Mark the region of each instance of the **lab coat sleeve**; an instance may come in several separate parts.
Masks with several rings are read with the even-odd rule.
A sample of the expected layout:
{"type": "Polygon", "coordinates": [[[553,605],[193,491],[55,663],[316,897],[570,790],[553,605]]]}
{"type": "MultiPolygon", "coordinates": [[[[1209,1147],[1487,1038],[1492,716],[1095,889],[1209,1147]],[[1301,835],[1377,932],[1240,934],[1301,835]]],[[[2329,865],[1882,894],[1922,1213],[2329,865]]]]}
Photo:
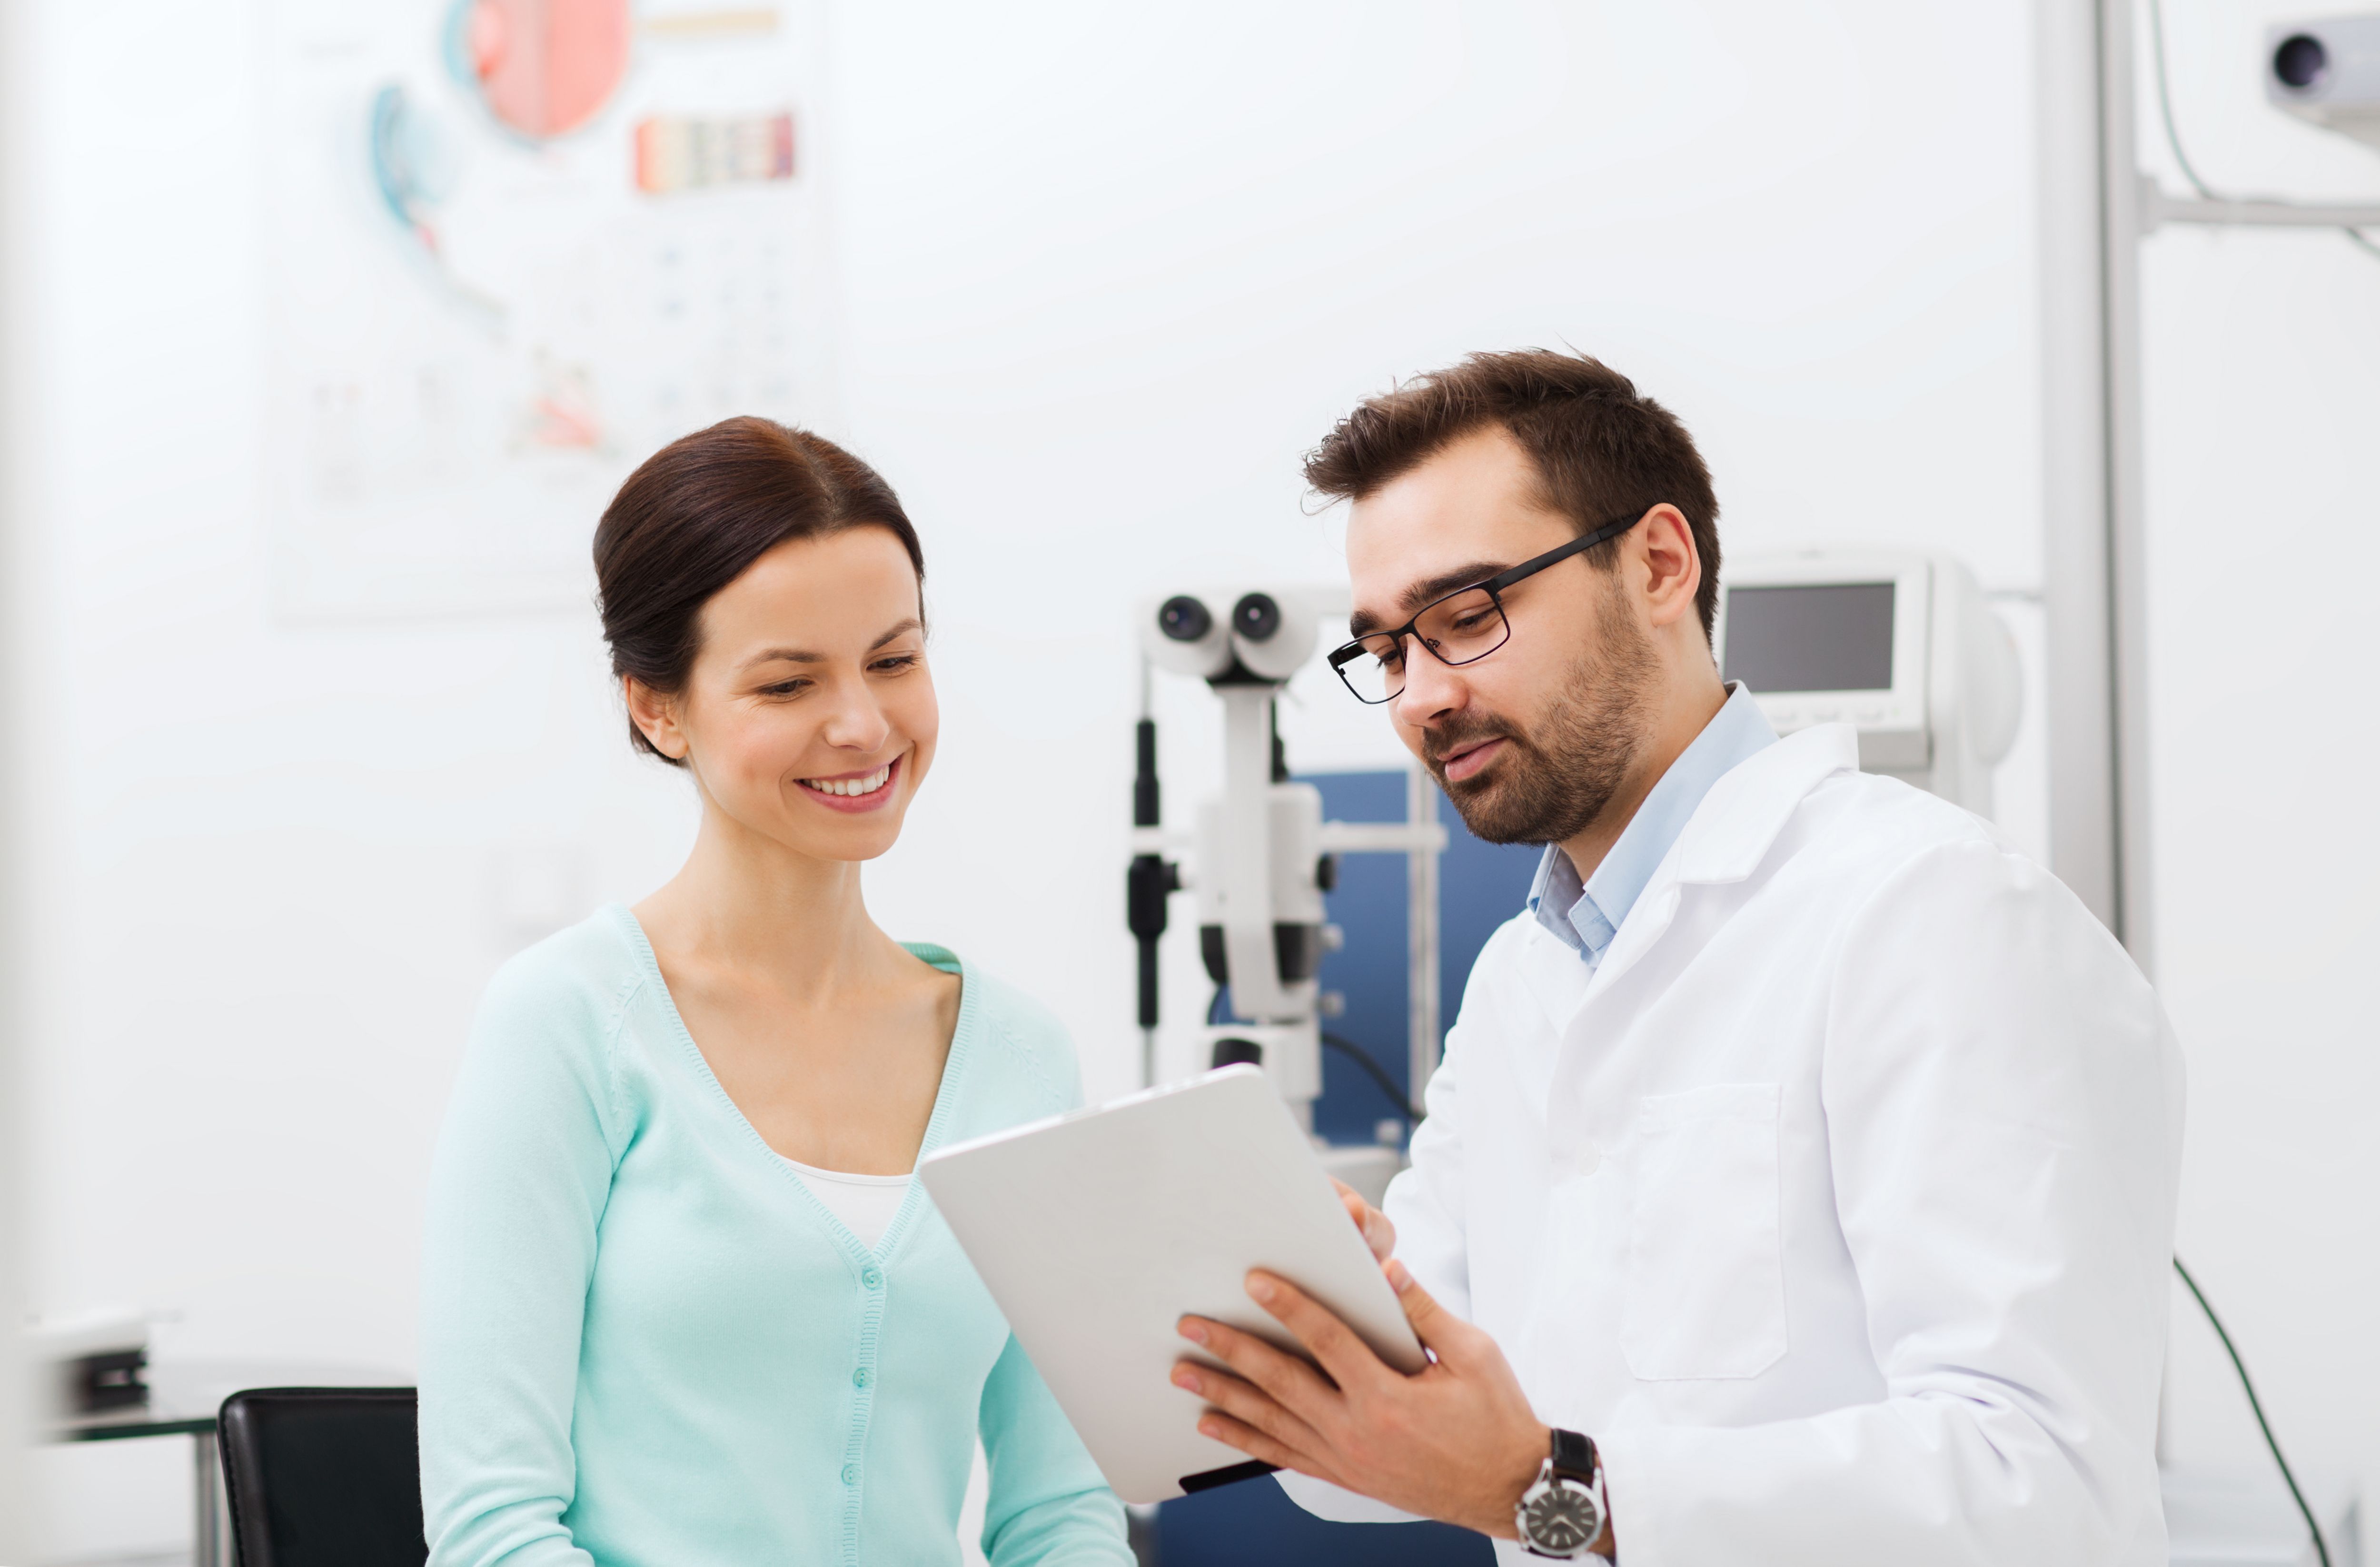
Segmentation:
{"type": "Polygon", "coordinates": [[[981,1544],[990,1567],[1133,1567],[1122,1507],[1017,1341],[1012,1335],[987,1381],[981,1398],[978,1428],[985,1448],[990,1481],[981,1544]]]}
{"type": "Polygon", "coordinates": [[[508,969],[496,976],[476,1020],[433,1160],[425,1229],[419,1411],[422,1489],[430,1567],[593,1567],[561,1519],[577,1489],[571,1431],[586,1297],[595,1261],[598,1222],[609,1196],[614,1160],[605,1124],[613,1112],[607,1033],[597,1007],[508,969]]]}
{"type": "Polygon", "coordinates": [[[2182,1095],[2179,1053],[2153,993],[2119,946],[2060,883],[2022,857],[1975,838],[1923,850],[1848,918],[1831,966],[1821,1087],[1840,1221],[1864,1295],[1869,1342],[1886,1383],[1884,1399],[1802,1419],[1741,1428],[1646,1427],[1601,1432],[1616,1537],[1627,1567],[1744,1561],[1795,1564],[2140,1564],[2166,1559],[2153,1449],[2166,1327],[2182,1095]]]}

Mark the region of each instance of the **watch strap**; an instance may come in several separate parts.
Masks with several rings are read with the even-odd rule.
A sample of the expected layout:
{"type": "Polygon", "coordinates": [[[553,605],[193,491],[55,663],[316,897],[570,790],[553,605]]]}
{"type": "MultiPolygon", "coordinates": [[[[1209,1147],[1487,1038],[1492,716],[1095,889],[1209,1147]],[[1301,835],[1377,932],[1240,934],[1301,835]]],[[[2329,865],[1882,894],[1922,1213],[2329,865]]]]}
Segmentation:
{"type": "Polygon", "coordinates": [[[1590,1485],[1595,1481],[1598,1462],[1596,1447],[1591,1438],[1580,1433],[1556,1427],[1551,1430],[1550,1466],[1555,1475],[1590,1485]]]}

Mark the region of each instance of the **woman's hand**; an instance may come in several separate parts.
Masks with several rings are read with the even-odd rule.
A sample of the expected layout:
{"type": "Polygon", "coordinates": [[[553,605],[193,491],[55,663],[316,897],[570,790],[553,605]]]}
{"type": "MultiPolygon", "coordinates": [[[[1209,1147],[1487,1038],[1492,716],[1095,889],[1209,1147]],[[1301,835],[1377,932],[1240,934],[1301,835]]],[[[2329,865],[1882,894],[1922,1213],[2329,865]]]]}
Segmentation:
{"type": "Polygon", "coordinates": [[[1343,1183],[1332,1177],[1332,1183],[1342,1201],[1378,1261],[1386,1263],[1393,1254],[1395,1243],[1395,1227],[1383,1212],[1368,1204],[1362,1196],[1343,1183]]]}

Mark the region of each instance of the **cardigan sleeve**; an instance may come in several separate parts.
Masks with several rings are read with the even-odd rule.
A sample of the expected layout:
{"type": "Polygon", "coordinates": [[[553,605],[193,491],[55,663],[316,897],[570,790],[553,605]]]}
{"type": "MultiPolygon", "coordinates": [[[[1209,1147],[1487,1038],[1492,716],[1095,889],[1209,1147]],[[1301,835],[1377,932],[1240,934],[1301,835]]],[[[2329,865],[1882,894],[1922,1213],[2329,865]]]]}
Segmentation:
{"type": "Polygon", "coordinates": [[[1123,1509],[1019,1343],[1012,1334],[984,1387],[978,1426],[988,1462],[990,1484],[981,1544],[991,1567],[1131,1567],[1123,1509]]]}
{"type": "Polygon", "coordinates": [[[572,1421],[587,1294],[615,1160],[610,1048],[617,1013],[542,963],[533,950],[498,974],[478,1014],[433,1160],[425,1232],[419,1415],[423,1511],[431,1567],[592,1567],[561,1520],[577,1490],[572,1421]]]}

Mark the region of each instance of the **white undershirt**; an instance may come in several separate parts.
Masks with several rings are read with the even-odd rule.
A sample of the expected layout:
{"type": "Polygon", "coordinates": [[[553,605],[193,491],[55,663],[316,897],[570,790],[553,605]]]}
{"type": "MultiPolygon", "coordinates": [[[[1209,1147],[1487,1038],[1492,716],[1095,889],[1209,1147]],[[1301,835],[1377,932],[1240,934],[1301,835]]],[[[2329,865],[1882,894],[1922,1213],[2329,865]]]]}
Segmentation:
{"type": "Polygon", "coordinates": [[[820,1202],[868,1247],[874,1248],[904,1201],[911,1178],[908,1174],[873,1175],[818,1169],[780,1155],[820,1202]]]}

